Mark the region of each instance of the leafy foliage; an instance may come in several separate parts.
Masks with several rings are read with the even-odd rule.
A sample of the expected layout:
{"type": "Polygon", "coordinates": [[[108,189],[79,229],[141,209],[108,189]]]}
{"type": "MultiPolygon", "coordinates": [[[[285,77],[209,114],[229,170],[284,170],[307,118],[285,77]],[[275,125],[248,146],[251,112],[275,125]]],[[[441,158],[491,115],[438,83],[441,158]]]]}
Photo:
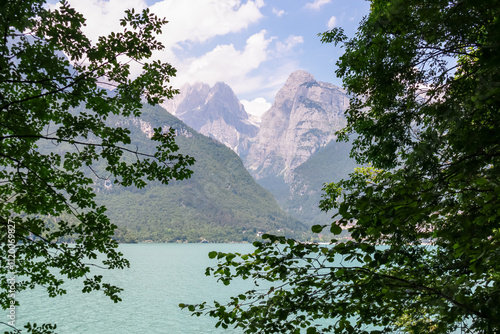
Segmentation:
{"type": "MultiPolygon", "coordinates": [[[[89,268],[94,265],[110,268],[124,268],[129,264],[116,249],[117,243],[111,239],[116,226],[111,224],[105,213],[106,209],[96,204],[89,172],[103,178],[91,167],[100,161],[110,181],[126,186],[145,187],[146,181],[157,180],[162,183],[189,177],[191,173],[187,168],[194,159],[177,153],[173,132],[157,130],[151,139],[156,142],[156,149],[148,154],[126,147],[130,142],[130,131],[124,128],[109,126],[105,121],[112,115],[140,117],[143,97],[148,103],[157,104],[177,93],[168,84],[170,76],[175,75],[175,69],[166,63],[148,60],[154,51],[164,47],[154,39],[167,21],[158,18],[146,10],[139,14],[130,9],[121,23],[124,31],[101,37],[93,43],[80,31],[86,20],[63,0],[56,10],[47,10],[43,0],[13,0],[2,3],[0,14],[0,28],[2,35],[0,46],[0,179],[0,220],[2,241],[0,263],[1,282],[0,303],[4,309],[8,308],[12,299],[6,279],[14,272],[16,278],[15,293],[41,284],[52,297],[65,293],[64,279],[83,278],[83,292],[101,290],[113,300],[119,301],[119,288],[103,281],[103,277],[92,275],[89,268]],[[15,265],[9,266],[9,248],[6,240],[15,240],[15,265]],[[130,63],[142,64],[142,70],[135,78],[131,74],[130,63]],[[39,148],[50,143],[54,148],[53,152],[43,154],[39,148]],[[60,242],[70,235],[76,243],[70,246],[60,242]],[[72,111],[79,106],[85,106],[85,110],[78,113],[72,111]],[[96,262],[98,253],[104,254],[102,263],[96,262]],[[113,94],[101,86],[114,87],[113,94]],[[73,148],[70,150],[57,150],[57,146],[73,148]],[[48,221],[55,216],[55,224],[48,221]],[[7,235],[13,235],[15,239],[7,239],[7,235]]],[[[36,326],[27,325],[28,332],[53,330],[50,325],[36,326]]]]}
{"type": "MultiPolygon", "coordinates": [[[[258,244],[255,253],[245,255],[217,254],[219,265],[211,272],[226,284],[236,277],[268,281],[273,287],[263,292],[256,290],[235,297],[227,306],[217,302],[212,309],[205,304],[190,306],[196,315],[206,312],[219,319],[219,326],[239,326],[247,333],[299,333],[302,328],[306,332],[377,333],[399,330],[410,333],[449,333],[460,328],[477,333],[498,333],[500,329],[500,197],[500,131],[500,90],[500,2],[488,0],[373,0],[370,15],[362,21],[355,38],[347,39],[340,28],[321,34],[323,42],[344,43],[345,51],[338,64],[338,73],[352,97],[347,116],[349,125],[340,133],[344,139],[355,133],[352,154],[359,163],[373,165],[355,170],[347,180],[325,186],[321,208],[325,210],[338,209],[338,219],[329,227],[333,234],[339,234],[342,227],[349,229],[352,240],[326,246],[301,244],[287,238],[268,236],[270,243],[258,244]]],[[[317,232],[328,226],[320,225],[312,228],[317,232]]]]}

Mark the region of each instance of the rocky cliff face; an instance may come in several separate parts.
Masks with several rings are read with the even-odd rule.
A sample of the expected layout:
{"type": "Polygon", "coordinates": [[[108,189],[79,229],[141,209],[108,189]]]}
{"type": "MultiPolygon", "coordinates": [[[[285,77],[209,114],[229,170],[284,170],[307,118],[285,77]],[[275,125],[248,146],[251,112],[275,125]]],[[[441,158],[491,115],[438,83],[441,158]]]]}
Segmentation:
{"type": "Polygon", "coordinates": [[[248,115],[232,90],[229,86],[223,83],[217,83],[212,87],[206,84],[201,83],[197,83],[193,85],[186,85],[181,88],[181,93],[171,100],[166,101],[162,106],[168,111],[202,134],[209,136],[221,142],[233,150],[241,157],[245,156],[248,151],[249,145],[249,140],[257,135],[258,127],[251,122],[248,115]]]}
{"type": "Polygon", "coordinates": [[[277,95],[272,106],[261,118],[260,130],[251,120],[231,89],[223,83],[218,83],[212,87],[201,83],[183,86],[179,95],[162,106],[194,129],[223,143],[237,153],[244,162],[247,169],[259,184],[271,192],[285,211],[308,224],[326,224],[330,222],[331,213],[319,212],[318,205],[321,198],[321,189],[324,183],[338,181],[352,171],[355,165],[349,158],[350,145],[343,143],[335,143],[335,132],[345,125],[344,113],[348,106],[349,100],[344,91],[333,84],[316,81],[312,75],[304,71],[293,72],[277,95]]]}
{"type": "Polygon", "coordinates": [[[335,132],[345,125],[344,111],[347,109],[349,101],[344,91],[333,84],[316,81],[312,75],[304,71],[297,71],[292,73],[281,90],[277,94],[271,109],[263,115],[260,129],[245,159],[245,165],[250,172],[257,180],[271,176],[281,176],[287,184],[293,181],[293,170],[305,162],[320,149],[335,139],[335,132]]]}

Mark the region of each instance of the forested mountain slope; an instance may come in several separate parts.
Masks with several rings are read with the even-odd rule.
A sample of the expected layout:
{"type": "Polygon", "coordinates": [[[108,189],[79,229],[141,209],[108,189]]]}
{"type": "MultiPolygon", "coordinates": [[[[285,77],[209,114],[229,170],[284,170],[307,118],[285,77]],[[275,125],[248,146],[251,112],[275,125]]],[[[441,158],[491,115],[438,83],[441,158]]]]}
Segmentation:
{"type": "Polygon", "coordinates": [[[177,133],[176,141],[182,152],[188,154],[196,159],[192,177],[188,180],[171,182],[167,187],[153,182],[142,189],[124,188],[107,181],[95,179],[99,202],[108,208],[108,215],[119,228],[117,235],[119,240],[128,242],[150,240],[158,242],[198,242],[206,240],[210,242],[249,241],[255,240],[260,232],[286,233],[286,235],[299,235],[308,230],[305,226],[282,211],[273,197],[269,192],[257,184],[244,167],[239,157],[231,150],[224,145],[195,131],[160,107],[145,106],[141,120],[131,119],[112,120],[126,126],[131,130],[133,141],[130,147],[151,145],[145,133],[149,132],[155,127],[173,127],[177,133]]]}

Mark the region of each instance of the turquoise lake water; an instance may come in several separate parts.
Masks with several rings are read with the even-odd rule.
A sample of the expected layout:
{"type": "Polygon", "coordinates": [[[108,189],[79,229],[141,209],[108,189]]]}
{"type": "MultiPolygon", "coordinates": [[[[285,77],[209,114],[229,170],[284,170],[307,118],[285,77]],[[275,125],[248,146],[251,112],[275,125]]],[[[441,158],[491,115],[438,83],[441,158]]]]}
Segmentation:
{"type": "MultiPolygon", "coordinates": [[[[68,294],[54,298],[48,298],[45,290],[24,291],[16,296],[21,305],[16,308],[16,324],[20,325],[28,322],[35,323],[57,323],[57,334],[126,334],[130,333],[201,334],[224,333],[237,334],[243,331],[232,329],[224,330],[215,328],[216,319],[205,316],[193,318],[188,310],[180,310],[178,303],[189,303],[194,304],[206,301],[210,304],[215,300],[222,302],[239,293],[255,288],[251,281],[236,281],[227,286],[216,282],[216,278],[204,276],[206,267],[215,266],[217,261],[207,258],[210,251],[236,252],[245,253],[252,252],[254,248],[251,244],[121,244],[120,249],[131,264],[130,269],[110,271],[101,270],[94,273],[104,275],[104,280],[126,289],[121,294],[123,301],[114,303],[100,292],[85,294],[81,293],[82,283],[77,281],[68,282],[68,294]]],[[[0,333],[10,329],[0,323],[0,333]]]]}
{"type": "MultiPolygon", "coordinates": [[[[126,289],[121,293],[122,302],[114,303],[100,292],[85,294],[81,293],[81,282],[70,282],[68,294],[54,298],[48,298],[43,290],[22,292],[17,298],[21,304],[16,310],[16,323],[20,325],[29,322],[57,324],[57,334],[83,334],[92,333],[113,334],[136,333],[170,333],[174,334],[207,333],[239,333],[235,330],[215,329],[216,320],[209,317],[192,317],[189,311],[178,308],[179,303],[196,303],[228,300],[229,296],[253,288],[252,282],[237,282],[228,286],[216,282],[215,278],[205,276],[205,267],[216,265],[216,261],[208,258],[209,251],[240,252],[250,252],[255,248],[248,244],[122,244],[119,248],[132,265],[129,269],[112,271],[102,270],[105,280],[126,289]]],[[[0,333],[8,329],[0,324],[0,333]]]]}

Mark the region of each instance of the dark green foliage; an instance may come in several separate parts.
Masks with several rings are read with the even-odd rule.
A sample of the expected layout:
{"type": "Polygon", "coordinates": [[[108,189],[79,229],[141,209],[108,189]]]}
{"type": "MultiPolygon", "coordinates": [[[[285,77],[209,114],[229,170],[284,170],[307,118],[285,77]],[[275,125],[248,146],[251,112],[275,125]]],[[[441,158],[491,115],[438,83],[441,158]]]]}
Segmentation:
{"type": "MultiPolygon", "coordinates": [[[[110,269],[127,267],[128,263],[117,250],[117,242],[112,239],[116,226],[106,217],[106,209],[96,203],[92,177],[108,177],[113,183],[141,188],[154,179],[166,185],[171,179],[182,180],[192,174],[187,168],[194,160],[178,153],[172,132],[157,129],[152,137],[155,149],[145,153],[131,146],[130,132],[125,128],[109,125],[108,118],[116,116],[140,117],[143,97],[148,103],[157,104],[177,93],[167,84],[176,71],[169,64],[156,61],[148,61],[154,51],[164,47],[154,39],[166,22],[146,10],[141,13],[127,11],[121,23],[124,31],[104,36],[93,43],[80,31],[86,20],[64,1],[57,10],[47,11],[44,0],[11,0],[2,2],[0,13],[0,123],[0,303],[3,309],[10,308],[17,292],[43,285],[50,297],[66,293],[64,279],[79,279],[83,281],[83,292],[99,290],[116,302],[120,300],[118,287],[105,283],[102,276],[90,274],[91,263],[110,269]],[[142,71],[133,79],[130,74],[130,63],[142,64],[142,71]],[[9,285],[7,280],[14,276],[17,284],[9,285]],[[115,88],[112,95],[102,85],[115,88]],[[55,149],[49,153],[43,149],[48,145],[55,149]],[[70,245],[60,242],[71,239],[75,244],[70,245]],[[100,262],[95,262],[99,253],[104,259],[100,262]],[[100,170],[91,170],[94,165],[100,165],[100,170]]],[[[28,333],[48,333],[53,329],[51,325],[27,325],[28,333]]]]}
{"type": "MultiPolygon", "coordinates": [[[[355,37],[347,40],[340,28],[321,34],[324,42],[344,43],[345,52],[338,63],[338,73],[352,98],[347,115],[348,125],[340,134],[344,138],[355,133],[352,155],[361,164],[371,164],[352,173],[349,179],[326,185],[321,206],[323,210],[339,210],[329,230],[336,235],[348,227],[352,240],[326,246],[301,244],[282,237],[267,236],[269,243],[256,243],[256,252],[246,255],[218,254],[219,264],[211,273],[227,284],[235,277],[269,281],[274,287],[265,291],[250,291],[236,297],[227,305],[216,303],[212,309],[204,304],[191,307],[195,314],[207,313],[219,319],[219,326],[239,326],[247,333],[299,333],[301,329],[306,332],[365,333],[385,333],[397,330],[408,333],[451,333],[461,328],[470,333],[500,333],[500,130],[500,2],[496,0],[373,0],[370,15],[362,21],[355,37]]],[[[322,225],[312,227],[316,232],[328,227],[322,225]]]]}

